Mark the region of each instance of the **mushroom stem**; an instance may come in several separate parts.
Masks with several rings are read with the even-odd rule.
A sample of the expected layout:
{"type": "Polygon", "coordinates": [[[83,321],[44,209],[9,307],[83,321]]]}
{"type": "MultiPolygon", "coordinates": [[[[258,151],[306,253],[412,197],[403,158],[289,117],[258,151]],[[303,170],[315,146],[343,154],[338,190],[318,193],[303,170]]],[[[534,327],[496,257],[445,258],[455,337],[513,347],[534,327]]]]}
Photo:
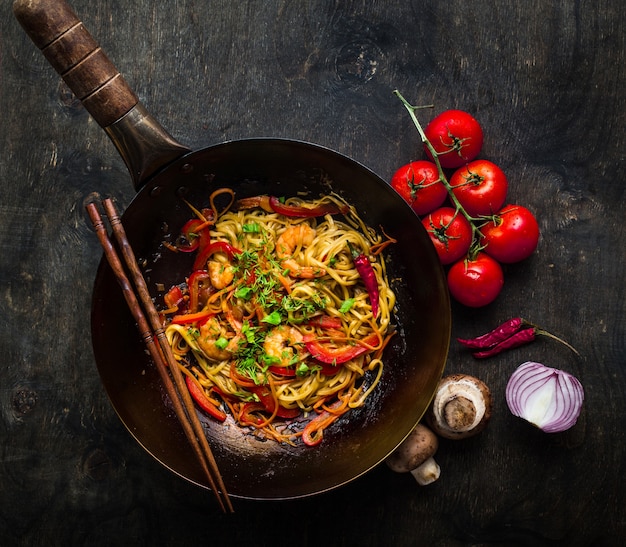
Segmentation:
{"type": "Polygon", "coordinates": [[[436,481],[440,475],[440,467],[433,457],[430,457],[418,467],[410,472],[416,480],[419,485],[424,486],[436,481]]]}

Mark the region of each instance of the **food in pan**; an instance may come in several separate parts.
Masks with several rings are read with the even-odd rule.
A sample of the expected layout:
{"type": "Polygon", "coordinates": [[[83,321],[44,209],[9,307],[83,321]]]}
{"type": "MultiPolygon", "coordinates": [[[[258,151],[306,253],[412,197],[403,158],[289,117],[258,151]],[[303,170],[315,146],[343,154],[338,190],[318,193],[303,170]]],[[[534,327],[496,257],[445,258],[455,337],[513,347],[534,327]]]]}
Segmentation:
{"type": "Polygon", "coordinates": [[[191,271],[165,294],[162,311],[166,335],[193,397],[203,412],[222,422],[230,418],[260,437],[295,444],[299,438],[311,447],[322,441],[324,429],[350,410],[362,406],[379,381],[383,370],[382,353],[394,331],[390,320],[396,297],[388,282],[384,252],[393,239],[366,226],[353,207],[333,193],[311,201],[261,196],[236,200],[231,190],[219,189],[210,197],[208,209],[191,208],[196,215],[184,225],[177,240],[166,245],[174,251],[196,253],[191,271]],[[227,196],[229,201],[220,210],[216,204],[227,196]]]}

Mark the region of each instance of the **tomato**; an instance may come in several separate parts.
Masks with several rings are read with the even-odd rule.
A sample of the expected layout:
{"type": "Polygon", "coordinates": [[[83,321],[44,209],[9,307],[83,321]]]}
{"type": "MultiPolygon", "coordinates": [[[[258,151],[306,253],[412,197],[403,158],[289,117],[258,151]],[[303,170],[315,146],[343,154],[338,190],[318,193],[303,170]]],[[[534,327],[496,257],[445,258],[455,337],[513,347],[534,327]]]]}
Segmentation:
{"type": "Polygon", "coordinates": [[[454,172],[449,181],[455,196],[469,215],[473,217],[484,215],[492,215],[502,207],[506,199],[508,188],[508,182],[505,174],[498,166],[489,161],[480,159],[472,162],[454,172]]]}
{"type": "Polygon", "coordinates": [[[494,216],[492,220],[481,226],[480,230],[482,234],[481,244],[484,248],[484,252],[502,263],[514,263],[523,260],[531,255],[537,247],[540,234],[539,226],[533,213],[523,206],[515,205],[507,205],[494,216]]]}
{"type": "Polygon", "coordinates": [[[420,160],[410,163],[399,168],[391,179],[390,184],[412,208],[416,214],[421,216],[429,213],[442,205],[447,196],[447,190],[439,178],[437,166],[429,161],[420,160]]]}
{"type": "Polygon", "coordinates": [[[482,307],[494,301],[501,291],[504,281],[502,268],[496,260],[483,252],[479,252],[474,259],[461,260],[452,265],[448,273],[448,286],[452,297],[462,304],[469,307],[482,307]]]}
{"type": "Polygon", "coordinates": [[[472,242],[472,228],[469,222],[461,213],[450,207],[443,207],[434,211],[422,220],[422,224],[426,229],[435,248],[442,264],[446,265],[455,262],[461,258],[467,253],[472,242]]]}
{"type": "MultiPolygon", "coordinates": [[[[427,138],[438,154],[439,160],[443,168],[457,168],[476,158],[480,152],[483,142],[483,131],[477,120],[468,113],[460,110],[448,110],[435,117],[427,126],[424,131],[427,138]]],[[[429,158],[433,159],[427,147],[426,152],[429,158]]]]}

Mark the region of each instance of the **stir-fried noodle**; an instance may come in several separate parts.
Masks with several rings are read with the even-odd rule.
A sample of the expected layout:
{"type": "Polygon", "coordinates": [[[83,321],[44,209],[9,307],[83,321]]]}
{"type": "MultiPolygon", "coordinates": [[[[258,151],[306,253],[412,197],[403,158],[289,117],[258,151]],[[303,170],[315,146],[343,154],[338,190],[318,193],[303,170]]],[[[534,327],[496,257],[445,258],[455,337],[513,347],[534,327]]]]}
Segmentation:
{"type": "Polygon", "coordinates": [[[310,202],[295,198],[283,202],[264,196],[233,201],[222,211],[216,210],[214,196],[232,193],[224,188],[211,197],[212,208],[199,211],[192,207],[197,216],[186,225],[173,250],[196,252],[196,264],[184,281],[167,292],[163,312],[167,337],[199,407],[221,422],[230,414],[238,424],[280,442],[295,442],[299,436],[309,446],[320,442],[325,428],[343,414],[363,404],[380,379],[383,370],[382,351],[393,332],[390,323],[395,297],[388,283],[383,251],[392,240],[365,225],[355,210],[334,193],[310,202]]]}

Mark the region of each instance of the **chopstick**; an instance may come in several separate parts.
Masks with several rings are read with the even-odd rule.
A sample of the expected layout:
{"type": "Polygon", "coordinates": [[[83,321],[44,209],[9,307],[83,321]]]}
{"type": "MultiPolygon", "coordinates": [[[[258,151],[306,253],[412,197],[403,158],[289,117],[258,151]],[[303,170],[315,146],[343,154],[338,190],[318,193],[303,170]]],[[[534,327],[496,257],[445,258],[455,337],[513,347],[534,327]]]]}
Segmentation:
{"type": "Polygon", "coordinates": [[[223,512],[235,512],[216,462],[199,419],[184,379],[166,337],[157,312],[152,300],[119,216],[111,199],[107,198],[101,202],[114,236],[134,283],[137,295],[133,289],[120,258],[109,236],[100,212],[94,202],[87,203],[86,209],[91,220],[107,260],[115,275],[124,295],[127,305],[137,324],[140,334],[149,353],[156,366],[163,385],[171,401],[176,415],[190,444],[196,455],[219,505],[223,512]],[[171,371],[174,383],[167,372],[171,371]]]}

